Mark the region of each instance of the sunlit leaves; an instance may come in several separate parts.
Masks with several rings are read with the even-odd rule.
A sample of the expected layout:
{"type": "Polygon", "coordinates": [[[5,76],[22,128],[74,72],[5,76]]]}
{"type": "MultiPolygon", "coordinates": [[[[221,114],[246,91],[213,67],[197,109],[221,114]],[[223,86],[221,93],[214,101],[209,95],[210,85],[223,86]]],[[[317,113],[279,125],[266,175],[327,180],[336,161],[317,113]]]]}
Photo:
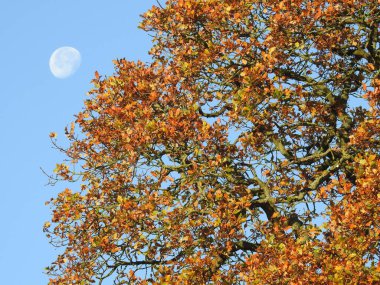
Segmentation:
{"type": "Polygon", "coordinates": [[[103,77],[97,72],[83,109],[65,132],[70,144],[67,149],[58,147],[55,133],[50,134],[53,144],[67,156],[67,162],[57,164],[52,178],[83,183],[63,191],[48,203],[52,208],[52,221],[45,223],[44,229],[54,245],[63,247],[64,251],[47,270],[53,277],[49,284],[88,284],[108,278],[119,284],[375,284],[379,281],[380,131],[379,27],[380,17],[378,1],[208,1],[189,0],[185,1],[167,1],[165,7],[156,6],[144,14],[141,27],[153,35],[152,63],[114,60],[115,74],[103,77]],[[355,98],[361,98],[362,106],[355,106],[355,98]]]}

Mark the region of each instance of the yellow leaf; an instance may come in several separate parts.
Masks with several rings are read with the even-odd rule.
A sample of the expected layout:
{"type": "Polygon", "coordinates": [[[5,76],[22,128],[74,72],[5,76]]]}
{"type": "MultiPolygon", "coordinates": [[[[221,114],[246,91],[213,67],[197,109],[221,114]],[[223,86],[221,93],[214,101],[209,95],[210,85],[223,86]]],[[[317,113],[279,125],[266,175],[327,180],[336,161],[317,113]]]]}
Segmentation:
{"type": "Polygon", "coordinates": [[[272,54],[276,49],[276,47],[271,47],[269,50],[269,54],[272,54]]]}
{"type": "Polygon", "coordinates": [[[51,132],[49,135],[50,138],[56,138],[57,136],[58,135],[54,132],[51,132]]]}

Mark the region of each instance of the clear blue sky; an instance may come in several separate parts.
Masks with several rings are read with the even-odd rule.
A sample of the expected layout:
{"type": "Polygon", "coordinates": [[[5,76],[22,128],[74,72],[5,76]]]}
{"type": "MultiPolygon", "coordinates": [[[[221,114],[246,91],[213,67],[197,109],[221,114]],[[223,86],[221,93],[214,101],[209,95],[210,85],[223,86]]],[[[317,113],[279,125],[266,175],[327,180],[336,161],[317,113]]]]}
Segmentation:
{"type": "Polygon", "coordinates": [[[43,273],[44,269],[54,258],[58,252],[49,243],[42,231],[43,223],[50,218],[50,209],[43,203],[66,186],[60,183],[54,188],[46,186],[47,178],[41,173],[40,166],[50,172],[63,157],[51,148],[49,133],[55,130],[58,134],[58,141],[65,142],[63,128],[73,120],[73,115],[81,109],[87,92],[91,87],[90,82],[96,69],[101,74],[112,74],[113,70],[112,59],[119,58],[150,60],[147,53],[151,45],[150,38],[146,33],[138,29],[139,15],[157,2],[149,0],[139,1],[117,0],[104,1],[94,0],[36,0],[3,0],[0,5],[0,37],[1,41],[0,64],[0,97],[1,101],[0,116],[0,164],[1,191],[0,220],[0,284],[9,285],[34,285],[47,284],[48,279],[43,273]],[[82,56],[82,65],[74,75],[66,79],[57,79],[50,72],[48,63],[51,53],[60,46],[71,46],[79,50],[82,56]]]}

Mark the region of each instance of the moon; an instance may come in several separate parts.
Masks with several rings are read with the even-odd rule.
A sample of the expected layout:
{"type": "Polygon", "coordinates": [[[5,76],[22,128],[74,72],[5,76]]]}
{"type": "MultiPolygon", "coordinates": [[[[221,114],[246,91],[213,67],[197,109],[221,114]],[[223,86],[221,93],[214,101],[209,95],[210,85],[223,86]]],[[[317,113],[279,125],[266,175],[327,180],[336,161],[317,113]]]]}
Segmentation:
{"type": "Polygon", "coordinates": [[[64,46],[66,47],[61,47],[55,50],[52,54],[50,58],[49,63],[50,70],[55,77],[62,79],[66,78],[74,74],[80,66],[81,62],[81,57],[80,52],[76,49],[72,47],[64,46]]]}

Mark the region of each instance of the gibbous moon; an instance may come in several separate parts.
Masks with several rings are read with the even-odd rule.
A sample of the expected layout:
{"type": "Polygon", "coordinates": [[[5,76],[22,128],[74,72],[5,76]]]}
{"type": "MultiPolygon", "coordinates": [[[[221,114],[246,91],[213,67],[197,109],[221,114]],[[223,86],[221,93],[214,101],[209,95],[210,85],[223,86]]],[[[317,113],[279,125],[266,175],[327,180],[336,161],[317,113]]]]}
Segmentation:
{"type": "Polygon", "coordinates": [[[70,76],[76,72],[79,67],[81,63],[81,56],[78,50],[72,47],[62,47],[55,50],[52,54],[49,61],[49,66],[52,73],[55,77],[62,79],[66,78],[70,76]]]}

